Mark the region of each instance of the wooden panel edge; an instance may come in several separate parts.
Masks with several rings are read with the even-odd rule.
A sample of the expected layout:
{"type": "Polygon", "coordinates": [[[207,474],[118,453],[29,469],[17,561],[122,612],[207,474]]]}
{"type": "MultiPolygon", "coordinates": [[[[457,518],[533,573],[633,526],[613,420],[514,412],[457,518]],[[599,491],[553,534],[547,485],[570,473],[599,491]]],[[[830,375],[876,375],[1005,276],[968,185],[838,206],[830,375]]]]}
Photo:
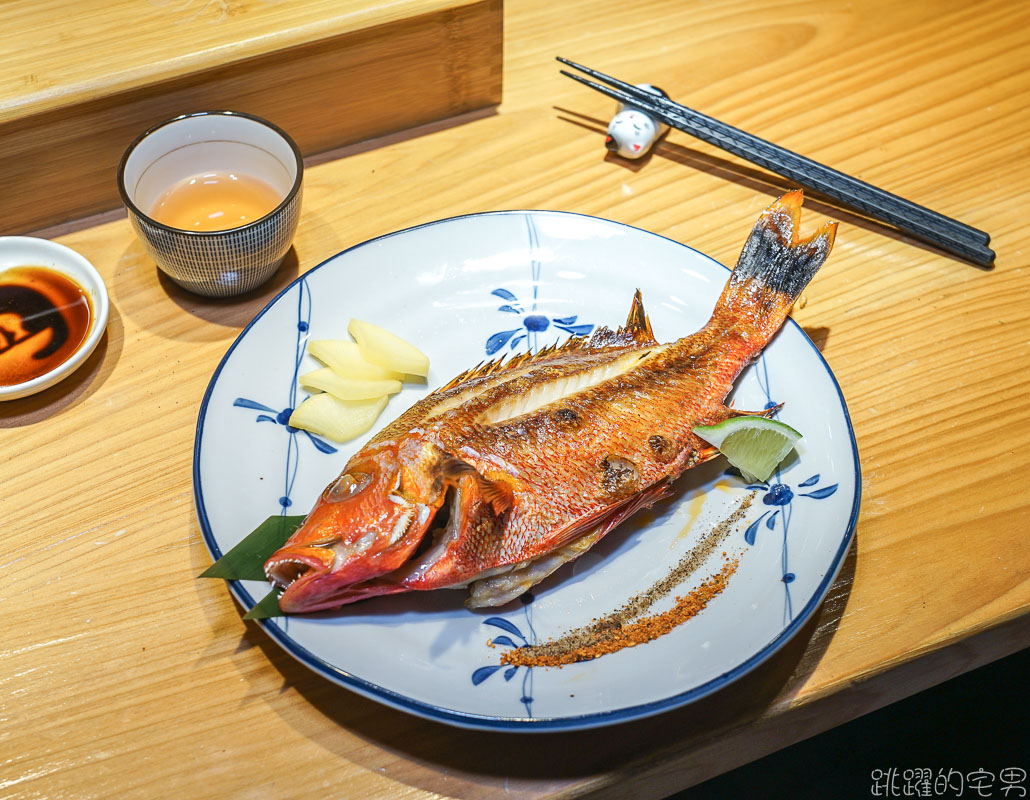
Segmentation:
{"type": "Polygon", "coordinates": [[[164,119],[195,109],[231,108],[271,119],[289,132],[307,156],[496,105],[501,101],[503,0],[486,0],[331,39],[313,42],[256,59],[248,59],[131,92],[97,98],[74,109],[61,109],[0,124],[0,139],[5,142],[0,165],[5,185],[17,188],[0,199],[5,235],[52,227],[119,207],[115,170],[124,149],[140,132],[164,119]]]}

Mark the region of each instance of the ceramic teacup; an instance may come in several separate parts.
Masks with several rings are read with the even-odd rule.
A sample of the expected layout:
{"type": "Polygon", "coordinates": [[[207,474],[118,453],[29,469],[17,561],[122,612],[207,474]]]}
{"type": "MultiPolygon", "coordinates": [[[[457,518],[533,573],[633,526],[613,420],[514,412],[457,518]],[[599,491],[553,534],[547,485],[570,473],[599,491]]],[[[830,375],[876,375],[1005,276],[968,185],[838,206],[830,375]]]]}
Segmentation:
{"type": "Polygon", "coordinates": [[[126,150],[118,170],[118,186],[132,226],[159,268],[181,287],[200,295],[225,297],[240,294],[261,285],[273,275],[292,244],[300,213],[303,166],[301,153],[288,134],[269,121],[236,111],[205,111],[183,115],[164,122],[143,133],[126,150]],[[156,210],[175,187],[192,177],[213,174],[243,176],[271,189],[280,202],[262,216],[219,230],[197,230],[155,219],[156,210]]]}

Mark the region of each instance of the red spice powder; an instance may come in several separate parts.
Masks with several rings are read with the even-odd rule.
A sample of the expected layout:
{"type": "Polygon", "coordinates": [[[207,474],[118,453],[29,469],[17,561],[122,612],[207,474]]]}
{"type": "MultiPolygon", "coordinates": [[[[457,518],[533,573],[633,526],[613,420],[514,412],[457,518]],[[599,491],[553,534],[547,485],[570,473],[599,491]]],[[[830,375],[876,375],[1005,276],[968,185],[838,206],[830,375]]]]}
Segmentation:
{"type": "Polygon", "coordinates": [[[502,665],[556,667],[587,660],[651,641],[669,632],[679,625],[700,613],[710,601],[724,590],[739,564],[739,559],[735,558],[724,565],[720,572],[704,580],[700,585],[683,596],[677,596],[675,606],[666,612],[641,618],[633,622],[623,623],[617,618],[600,621],[573,636],[567,635],[551,642],[508,650],[501,657],[502,665]]]}

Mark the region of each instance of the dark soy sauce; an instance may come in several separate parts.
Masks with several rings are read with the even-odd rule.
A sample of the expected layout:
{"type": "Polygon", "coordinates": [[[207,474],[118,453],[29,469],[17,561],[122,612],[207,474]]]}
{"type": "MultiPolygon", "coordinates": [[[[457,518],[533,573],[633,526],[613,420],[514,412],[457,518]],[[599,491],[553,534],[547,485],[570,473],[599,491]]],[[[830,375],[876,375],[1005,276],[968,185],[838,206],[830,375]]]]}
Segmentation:
{"type": "Polygon", "coordinates": [[[49,372],[72,356],[85,340],[89,331],[92,312],[90,301],[84,290],[71,279],[52,269],[36,266],[21,266],[0,270],[0,385],[7,386],[22,383],[49,372]]]}

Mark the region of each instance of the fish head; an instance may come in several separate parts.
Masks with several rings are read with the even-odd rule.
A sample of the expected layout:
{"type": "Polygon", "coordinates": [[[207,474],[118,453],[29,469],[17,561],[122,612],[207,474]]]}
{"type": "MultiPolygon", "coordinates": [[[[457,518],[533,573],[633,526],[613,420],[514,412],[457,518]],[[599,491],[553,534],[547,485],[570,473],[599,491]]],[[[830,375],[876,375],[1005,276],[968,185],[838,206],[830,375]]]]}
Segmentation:
{"type": "Polygon", "coordinates": [[[349,463],[344,472],[322,492],[306,519],[285,544],[265,562],[265,573],[274,586],[283,589],[279,604],[284,613],[300,613],[338,607],[354,585],[393,571],[415,550],[428,528],[438,506],[422,500],[419,481],[405,470],[392,443],[357,454],[349,463]]]}

